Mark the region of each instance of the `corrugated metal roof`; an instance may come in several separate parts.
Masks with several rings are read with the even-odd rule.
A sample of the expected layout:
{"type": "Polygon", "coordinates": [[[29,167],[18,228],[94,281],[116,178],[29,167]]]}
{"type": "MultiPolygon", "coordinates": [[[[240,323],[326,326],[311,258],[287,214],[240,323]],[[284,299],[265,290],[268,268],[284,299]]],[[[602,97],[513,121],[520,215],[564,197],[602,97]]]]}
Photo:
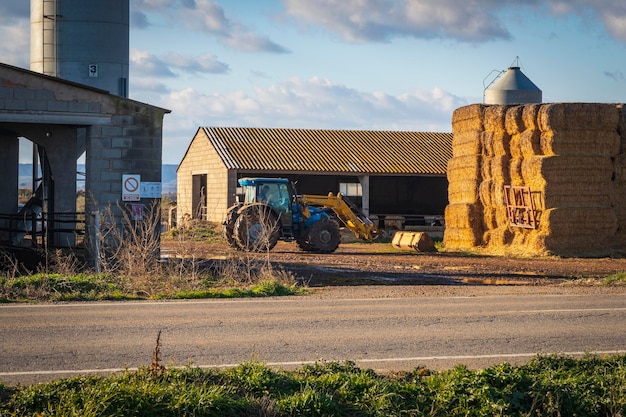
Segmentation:
{"type": "Polygon", "coordinates": [[[420,132],[290,129],[286,128],[204,127],[203,131],[220,156],[225,166],[229,169],[263,171],[292,171],[377,174],[408,174],[441,175],[446,173],[447,162],[452,156],[452,133],[420,132]]]}

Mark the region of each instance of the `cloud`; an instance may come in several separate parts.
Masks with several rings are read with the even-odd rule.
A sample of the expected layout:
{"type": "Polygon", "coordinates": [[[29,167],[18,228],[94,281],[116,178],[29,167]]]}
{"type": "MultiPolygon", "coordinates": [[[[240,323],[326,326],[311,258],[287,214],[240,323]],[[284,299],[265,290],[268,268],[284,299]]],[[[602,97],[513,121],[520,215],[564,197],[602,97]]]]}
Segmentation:
{"type": "Polygon", "coordinates": [[[446,39],[473,43],[497,40],[511,40],[512,36],[501,16],[502,12],[515,12],[523,9],[534,10],[538,13],[548,13],[561,18],[574,15],[595,19],[603,24],[609,34],[616,39],[626,41],[626,3],[622,0],[527,0],[523,2],[492,0],[344,0],[281,0],[289,16],[307,24],[324,27],[348,42],[388,42],[395,38],[404,37],[423,39],[446,39]]]}
{"type": "Polygon", "coordinates": [[[138,73],[141,76],[149,76],[170,78],[178,76],[170,69],[170,65],[155,55],[148,52],[135,49],[132,49],[130,55],[130,63],[133,68],[133,71],[138,73]]]}
{"type": "Polygon", "coordinates": [[[238,91],[223,94],[202,92],[192,88],[172,92],[167,96],[161,98],[161,106],[173,110],[167,117],[164,126],[164,148],[173,150],[166,153],[166,163],[177,163],[199,126],[235,126],[337,129],[393,130],[416,131],[451,131],[451,119],[453,110],[469,103],[465,100],[439,88],[423,91],[413,91],[398,95],[392,95],[382,92],[366,92],[335,83],[325,78],[314,77],[307,80],[292,78],[265,88],[257,88],[250,94],[238,91]]]}
{"type": "Polygon", "coordinates": [[[351,42],[385,42],[397,37],[432,38],[448,38],[460,41],[477,42],[498,39],[510,39],[511,35],[501,22],[491,11],[495,10],[500,3],[496,0],[469,0],[460,2],[456,0],[346,0],[339,1],[330,0],[282,0],[289,15],[309,23],[323,26],[337,33],[345,40],[351,42]]]}
{"type": "Polygon", "coordinates": [[[186,56],[176,53],[169,53],[165,59],[170,67],[176,69],[192,74],[223,74],[230,71],[229,65],[219,61],[214,55],[210,54],[201,55],[196,57],[186,56]]]}
{"type": "Polygon", "coordinates": [[[220,4],[209,0],[133,0],[133,9],[132,20],[138,29],[143,29],[150,26],[148,15],[154,13],[162,15],[173,25],[181,25],[190,30],[214,36],[223,44],[232,48],[245,52],[290,53],[289,49],[275,42],[264,36],[255,33],[239,22],[228,17],[220,4]]]}
{"type": "Polygon", "coordinates": [[[133,72],[136,74],[138,79],[143,79],[147,77],[166,78],[175,78],[184,73],[195,75],[210,74],[220,74],[229,73],[230,69],[228,65],[220,61],[213,54],[206,54],[198,56],[183,55],[175,52],[171,52],[162,57],[137,49],[132,49],[130,59],[133,72]]]}

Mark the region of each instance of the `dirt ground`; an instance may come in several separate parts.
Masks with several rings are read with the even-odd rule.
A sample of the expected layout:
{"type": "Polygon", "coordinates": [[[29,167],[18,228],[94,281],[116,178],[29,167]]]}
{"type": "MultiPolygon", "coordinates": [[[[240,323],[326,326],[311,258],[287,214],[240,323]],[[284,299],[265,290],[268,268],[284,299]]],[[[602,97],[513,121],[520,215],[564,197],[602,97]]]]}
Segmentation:
{"type": "MultiPolygon", "coordinates": [[[[342,243],[336,252],[329,254],[316,254],[300,251],[294,242],[279,242],[271,252],[258,255],[263,259],[269,259],[273,265],[291,272],[298,280],[312,288],[339,290],[339,286],[355,296],[362,291],[371,292],[372,285],[382,290],[380,296],[436,293],[442,295],[468,294],[477,292],[481,294],[504,287],[513,292],[539,291],[543,293],[557,291],[567,287],[573,292],[606,291],[626,293],[626,286],[614,287],[603,287],[598,285],[599,280],[620,272],[626,272],[626,259],[598,258],[561,258],[557,257],[517,258],[473,254],[440,252],[427,254],[414,251],[393,249],[390,243],[342,243]]],[[[194,251],[202,253],[203,257],[217,259],[232,256],[249,256],[244,253],[233,251],[225,245],[194,243],[194,251]]],[[[175,250],[166,240],[162,245],[166,250],[175,250]]]]}

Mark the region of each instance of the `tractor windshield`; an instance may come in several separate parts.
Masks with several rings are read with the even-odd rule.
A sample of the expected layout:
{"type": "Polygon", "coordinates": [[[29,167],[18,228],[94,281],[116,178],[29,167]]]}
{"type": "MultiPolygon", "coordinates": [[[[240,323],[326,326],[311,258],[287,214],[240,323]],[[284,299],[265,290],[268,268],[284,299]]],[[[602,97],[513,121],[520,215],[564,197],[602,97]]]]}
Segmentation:
{"type": "Polygon", "coordinates": [[[279,212],[284,213],[288,213],[290,210],[290,195],[288,187],[286,183],[266,183],[257,185],[257,202],[262,202],[267,204],[274,208],[279,212]]]}

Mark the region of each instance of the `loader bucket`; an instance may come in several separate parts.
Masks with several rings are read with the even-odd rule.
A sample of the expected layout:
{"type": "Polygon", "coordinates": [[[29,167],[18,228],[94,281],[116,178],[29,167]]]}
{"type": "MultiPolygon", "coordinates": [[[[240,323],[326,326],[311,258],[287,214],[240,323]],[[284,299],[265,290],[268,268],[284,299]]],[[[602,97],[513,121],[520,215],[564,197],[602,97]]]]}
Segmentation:
{"type": "Polygon", "coordinates": [[[411,249],[420,252],[437,252],[434,243],[428,234],[424,232],[402,231],[396,232],[392,241],[392,246],[396,249],[411,249]]]}

